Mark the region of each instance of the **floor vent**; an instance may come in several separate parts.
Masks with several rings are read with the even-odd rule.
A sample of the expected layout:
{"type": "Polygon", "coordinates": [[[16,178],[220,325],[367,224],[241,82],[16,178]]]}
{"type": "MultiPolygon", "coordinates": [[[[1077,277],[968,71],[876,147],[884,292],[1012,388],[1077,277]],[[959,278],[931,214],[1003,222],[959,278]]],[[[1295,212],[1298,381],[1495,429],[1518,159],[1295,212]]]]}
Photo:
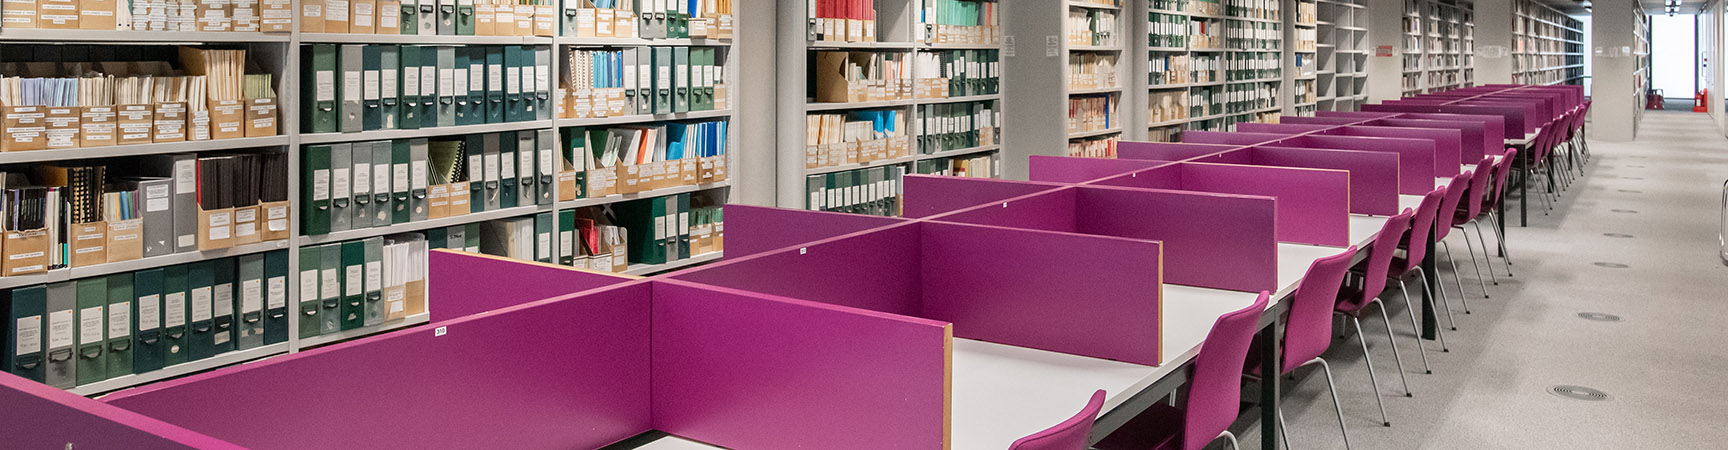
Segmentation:
{"type": "Polygon", "coordinates": [[[1561,397],[1575,400],[1594,401],[1604,401],[1612,399],[1608,394],[1599,390],[1587,387],[1571,385],[1557,385],[1549,388],[1549,393],[1561,397]]]}
{"type": "Polygon", "coordinates": [[[1629,234],[1619,233],[1604,233],[1603,235],[1607,237],[1618,238],[1633,238],[1634,236],[1629,234]]]}
{"type": "Polygon", "coordinates": [[[1623,319],[1619,316],[1605,313],[1589,312],[1583,312],[1576,315],[1579,317],[1587,320],[1603,322],[1618,322],[1623,319]]]}
{"type": "Polygon", "coordinates": [[[1596,265],[1595,266],[1607,268],[1629,268],[1629,266],[1624,264],[1608,262],[1597,262],[1592,264],[1596,265]]]}

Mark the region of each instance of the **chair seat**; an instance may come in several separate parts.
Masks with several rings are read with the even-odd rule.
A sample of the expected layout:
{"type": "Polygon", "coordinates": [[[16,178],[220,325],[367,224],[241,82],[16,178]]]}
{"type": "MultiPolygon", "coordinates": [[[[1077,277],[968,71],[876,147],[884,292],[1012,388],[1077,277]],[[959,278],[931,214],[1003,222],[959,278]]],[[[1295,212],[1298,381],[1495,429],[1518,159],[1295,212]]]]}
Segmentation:
{"type": "Polygon", "coordinates": [[[1183,410],[1161,401],[1156,403],[1092,447],[1101,450],[1179,450],[1182,442],[1182,427],[1185,419],[1183,410]]]}
{"type": "Polygon", "coordinates": [[[1359,318],[1367,305],[1372,304],[1375,299],[1357,304],[1355,300],[1365,295],[1360,287],[1346,285],[1340,287],[1338,297],[1340,301],[1335,308],[1335,312],[1348,315],[1359,318]]]}

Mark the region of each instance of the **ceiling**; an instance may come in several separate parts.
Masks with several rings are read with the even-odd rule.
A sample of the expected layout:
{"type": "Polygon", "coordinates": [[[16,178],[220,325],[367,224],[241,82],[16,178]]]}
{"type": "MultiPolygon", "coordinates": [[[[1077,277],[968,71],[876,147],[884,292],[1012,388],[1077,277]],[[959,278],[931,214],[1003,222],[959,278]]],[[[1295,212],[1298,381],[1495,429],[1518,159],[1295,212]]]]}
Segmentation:
{"type": "MultiPolygon", "coordinates": [[[[1587,14],[1582,4],[1583,0],[1536,0],[1564,13],[1578,15],[1587,14]]],[[[1638,0],[1651,14],[1661,14],[1665,11],[1664,6],[1668,0],[1638,0]]],[[[1708,0],[1682,0],[1681,13],[1696,13],[1702,8],[1708,0]]],[[[1481,1],[1505,1],[1503,0],[1477,0],[1481,1]]],[[[1602,1],[1625,1],[1623,0],[1598,0],[1602,1]]]]}

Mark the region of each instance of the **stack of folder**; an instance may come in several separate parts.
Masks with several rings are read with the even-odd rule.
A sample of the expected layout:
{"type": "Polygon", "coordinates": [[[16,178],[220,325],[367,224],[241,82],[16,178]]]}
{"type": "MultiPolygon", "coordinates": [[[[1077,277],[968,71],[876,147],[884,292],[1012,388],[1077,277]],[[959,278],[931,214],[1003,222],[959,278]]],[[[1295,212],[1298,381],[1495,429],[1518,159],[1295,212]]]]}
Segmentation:
{"type": "Polygon", "coordinates": [[[0,181],[4,186],[4,199],[0,199],[0,216],[4,237],[0,242],[0,254],[4,254],[4,260],[0,262],[0,274],[7,276],[24,275],[44,272],[57,264],[64,264],[66,246],[62,245],[65,227],[61,218],[65,208],[63,201],[64,190],[59,187],[46,187],[30,184],[23,175],[0,172],[0,181]]]}
{"type": "Polygon", "coordinates": [[[900,209],[901,180],[905,172],[906,167],[898,165],[812,175],[807,177],[807,209],[824,211],[885,216],[898,216],[900,209]]]}
{"type": "Polygon", "coordinates": [[[875,102],[912,99],[916,93],[912,64],[907,54],[902,52],[845,51],[814,51],[814,64],[811,70],[816,86],[815,101],[829,103],[875,102]]]}
{"type": "Polygon", "coordinates": [[[550,46],[477,46],[353,45],[315,44],[302,47],[303,80],[312,80],[302,92],[302,131],[308,133],[347,133],[376,130],[429,128],[552,119],[551,50],[550,46]]]}
{"type": "Polygon", "coordinates": [[[690,258],[707,252],[721,250],[712,233],[720,217],[718,210],[726,195],[724,188],[613,204],[611,221],[625,229],[629,264],[662,264],[690,258]],[[693,243],[691,230],[694,223],[708,224],[710,235],[704,240],[693,243]],[[693,213],[693,204],[702,210],[693,213]]]}
{"type": "Polygon", "coordinates": [[[594,198],[681,186],[692,186],[726,180],[728,121],[710,121],[706,122],[671,122],[642,126],[625,126],[610,128],[567,128],[563,134],[566,159],[585,173],[582,177],[586,183],[585,196],[594,198]]]}
{"type": "Polygon", "coordinates": [[[719,58],[719,47],[692,46],[688,47],[629,47],[617,50],[574,48],[565,49],[565,75],[560,82],[560,90],[564,96],[560,118],[592,118],[655,114],[673,114],[697,111],[723,110],[727,108],[724,63],[719,58]]]}
{"type": "Polygon", "coordinates": [[[551,37],[558,34],[560,20],[555,0],[308,0],[301,3],[300,30],[305,33],[315,33],[470,36],[530,36],[551,37]]]}
{"type": "Polygon", "coordinates": [[[922,4],[919,17],[920,27],[916,28],[918,41],[933,44],[995,44],[1000,42],[1000,10],[998,2],[993,0],[920,0],[922,4]]]}
{"type": "Polygon", "coordinates": [[[916,96],[920,98],[946,98],[997,94],[999,90],[1000,64],[997,50],[947,50],[917,53],[916,96]]]}
{"type": "Polygon", "coordinates": [[[732,0],[563,0],[560,35],[578,37],[672,39],[729,39],[733,37],[734,23],[732,0]]]}
{"type": "Polygon", "coordinates": [[[378,326],[426,312],[425,277],[428,241],[422,234],[405,233],[390,236],[304,247],[300,249],[299,339],[303,339],[345,331],[378,326]]]}
{"type": "Polygon", "coordinates": [[[904,157],[911,154],[911,140],[902,110],[864,110],[841,113],[807,114],[805,168],[810,169],[838,166],[904,157]]]}
{"type": "Polygon", "coordinates": [[[133,374],[141,374],[234,351],[243,351],[288,341],[287,296],[288,252],[275,251],[44,285],[15,288],[0,296],[5,342],[0,354],[6,372],[60,388],[83,386],[133,374]]]}
{"type": "Polygon", "coordinates": [[[1000,112],[995,101],[919,105],[918,109],[921,132],[918,138],[918,147],[921,154],[930,154],[942,151],[988,146],[997,144],[999,116],[1000,112]]]}
{"type": "Polygon", "coordinates": [[[553,130],[541,130],[468,135],[458,138],[425,138],[304,146],[302,153],[302,203],[307,206],[301,215],[302,233],[309,236],[429,220],[507,208],[553,204],[559,162],[553,130]]]}
{"type": "Polygon", "coordinates": [[[877,40],[875,0],[811,0],[806,12],[808,23],[807,40],[818,41],[863,42],[873,42],[877,40]]]}
{"type": "Polygon", "coordinates": [[[993,152],[979,154],[917,161],[915,165],[915,172],[919,174],[980,178],[996,178],[1001,174],[999,153],[993,152]]]}
{"type": "Polygon", "coordinates": [[[222,2],[191,0],[120,1],[116,0],[7,0],[0,13],[6,28],[161,31],[245,32],[289,32],[291,23],[293,2],[289,0],[235,0],[222,2]]]}

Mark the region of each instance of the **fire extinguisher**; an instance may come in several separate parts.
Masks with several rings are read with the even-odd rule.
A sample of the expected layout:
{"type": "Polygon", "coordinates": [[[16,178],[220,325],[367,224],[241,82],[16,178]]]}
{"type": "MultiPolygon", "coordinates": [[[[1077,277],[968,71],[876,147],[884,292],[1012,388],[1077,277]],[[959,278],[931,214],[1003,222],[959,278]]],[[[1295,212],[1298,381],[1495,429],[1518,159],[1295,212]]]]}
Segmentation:
{"type": "Polygon", "coordinates": [[[1707,102],[1708,96],[1708,89],[1703,89],[1696,94],[1695,103],[1693,110],[1693,112],[1708,112],[1707,102]]]}

